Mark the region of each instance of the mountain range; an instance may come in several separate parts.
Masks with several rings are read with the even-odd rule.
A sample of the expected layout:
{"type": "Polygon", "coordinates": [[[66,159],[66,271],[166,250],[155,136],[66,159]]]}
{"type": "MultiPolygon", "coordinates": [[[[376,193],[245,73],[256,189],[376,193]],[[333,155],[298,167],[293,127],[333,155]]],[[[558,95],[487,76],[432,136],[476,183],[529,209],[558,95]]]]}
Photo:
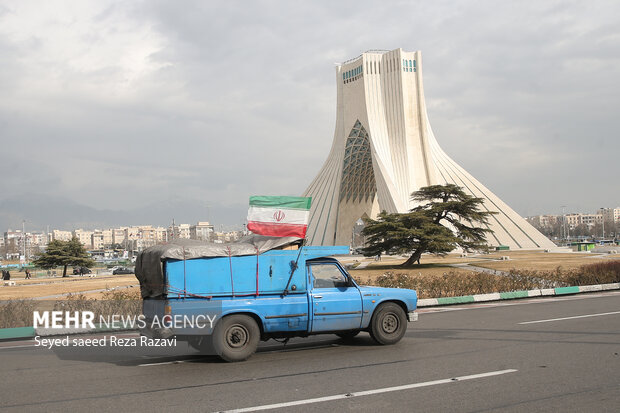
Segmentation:
{"type": "Polygon", "coordinates": [[[230,205],[212,204],[205,206],[205,201],[197,200],[186,200],[164,201],[147,205],[138,208],[111,210],[113,209],[98,209],[67,199],[50,196],[29,194],[16,198],[0,200],[0,233],[10,229],[21,229],[24,219],[26,232],[41,232],[46,231],[48,224],[50,229],[72,230],[77,229],[104,229],[122,226],[150,225],[168,227],[174,218],[176,224],[185,223],[191,224],[201,221],[209,221],[214,225],[216,230],[242,229],[247,213],[248,205],[234,204],[230,205]]]}

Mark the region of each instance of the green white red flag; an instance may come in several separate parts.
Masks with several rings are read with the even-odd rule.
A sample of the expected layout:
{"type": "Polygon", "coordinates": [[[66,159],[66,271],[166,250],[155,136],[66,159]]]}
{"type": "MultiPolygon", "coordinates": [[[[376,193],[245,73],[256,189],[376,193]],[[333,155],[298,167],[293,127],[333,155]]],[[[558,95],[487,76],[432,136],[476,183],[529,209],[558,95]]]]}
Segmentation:
{"type": "Polygon", "coordinates": [[[249,230],[256,234],[281,237],[290,236],[304,238],[306,233],[309,220],[309,213],[311,202],[311,197],[266,196],[250,196],[250,205],[247,218],[249,230]]]}

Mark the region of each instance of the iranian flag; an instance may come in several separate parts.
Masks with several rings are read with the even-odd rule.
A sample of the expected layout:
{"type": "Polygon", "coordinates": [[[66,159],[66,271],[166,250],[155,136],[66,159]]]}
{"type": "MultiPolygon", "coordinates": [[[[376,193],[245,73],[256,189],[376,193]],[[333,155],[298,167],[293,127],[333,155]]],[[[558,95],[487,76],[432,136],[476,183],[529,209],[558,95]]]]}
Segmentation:
{"type": "Polygon", "coordinates": [[[311,202],[311,197],[264,196],[251,196],[248,217],[248,230],[260,235],[284,237],[289,236],[304,238],[305,236],[309,219],[309,213],[311,202]]]}

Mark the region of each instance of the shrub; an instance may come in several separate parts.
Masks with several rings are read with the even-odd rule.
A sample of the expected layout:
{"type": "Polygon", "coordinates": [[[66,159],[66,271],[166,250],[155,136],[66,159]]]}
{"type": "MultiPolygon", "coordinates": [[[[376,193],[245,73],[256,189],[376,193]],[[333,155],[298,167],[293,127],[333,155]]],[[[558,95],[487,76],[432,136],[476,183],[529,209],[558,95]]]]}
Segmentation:
{"type": "Polygon", "coordinates": [[[22,300],[12,300],[4,302],[4,304],[0,304],[0,328],[10,328],[32,326],[33,318],[33,313],[35,306],[34,300],[24,299],[22,300]]]}
{"type": "Polygon", "coordinates": [[[117,314],[129,316],[141,314],[141,301],[139,291],[115,290],[107,291],[102,294],[102,299],[88,299],[82,294],[68,295],[65,300],[57,301],[54,306],[54,310],[61,311],[92,311],[97,319],[101,316],[105,317],[117,314]]]}
{"type": "MultiPolygon", "coordinates": [[[[131,291],[127,289],[106,291],[102,295],[102,299],[88,299],[84,294],[69,294],[63,300],[55,301],[51,310],[58,311],[91,311],[95,313],[95,318],[98,319],[100,315],[105,317],[117,314],[129,316],[140,315],[142,308],[142,303],[139,291],[131,291]]],[[[23,299],[19,300],[10,300],[0,303],[0,328],[8,328],[33,326],[33,311],[36,309],[49,309],[47,302],[28,299],[23,299]]]]}
{"type": "Polygon", "coordinates": [[[620,282],[620,260],[615,260],[581,266],[577,269],[565,270],[559,267],[552,271],[518,270],[514,269],[503,275],[498,275],[480,272],[465,273],[450,271],[439,277],[435,276],[413,276],[388,272],[378,277],[375,284],[382,287],[408,288],[417,290],[419,298],[433,298],[528,290],[572,286],[604,284],[620,282]]]}

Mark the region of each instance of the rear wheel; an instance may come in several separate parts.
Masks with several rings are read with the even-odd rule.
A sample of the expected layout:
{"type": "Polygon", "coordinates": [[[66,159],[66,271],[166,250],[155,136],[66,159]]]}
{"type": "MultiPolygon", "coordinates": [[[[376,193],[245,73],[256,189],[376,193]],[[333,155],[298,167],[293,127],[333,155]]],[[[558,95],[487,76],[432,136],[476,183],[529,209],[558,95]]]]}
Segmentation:
{"type": "Polygon", "coordinates": [[[222,319],[216,326],[213,335],[213,344],[216,354],[225,360],[231,362],[242,361],[247,359],[256,351],[260,336],[260,330],[255,320],[249,316],[238,314],[228,316],[222,319]]]}
{"type": "Polygon", "coordinates": [[[394,344],[401,340],[405,333],[407,328],[407,320],[405,312],[400,306],[392,302],[388,302],[380,305],[375,311],[371,321],[370,336],[378,343],[384,345],[394,344]]]}

